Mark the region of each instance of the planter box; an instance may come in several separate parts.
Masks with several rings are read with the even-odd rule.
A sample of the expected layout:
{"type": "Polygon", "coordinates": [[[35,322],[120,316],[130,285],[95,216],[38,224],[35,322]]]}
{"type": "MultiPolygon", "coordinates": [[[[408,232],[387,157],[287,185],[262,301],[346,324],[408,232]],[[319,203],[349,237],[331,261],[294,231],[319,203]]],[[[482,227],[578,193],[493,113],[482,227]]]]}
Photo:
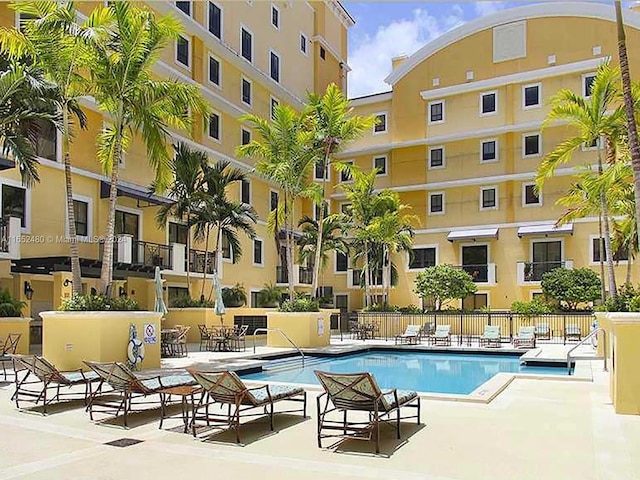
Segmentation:
{"type": "MultiPolygon", "coordinates": [[[[267,315],[267,327],[281,329],[299,348],[309,348],[322,347],[330,345],[330,337],[331,333],[330,324],[331,311],[322,311],[320,312],[296,312],[292,313],[278,312],[269,312],[267,315]]],[[[291,348],[292,346],[283,335],[276,331],[270,331],[267,335],[267,347],[278,347],[291,348]]]]}
{"type": "Polygon", "coordinates": [[[140,312],[126,311],[120,312],[98,311],[76,312],[49,311],[40,313],[43,320],[43,356],[61,370],[70,370],[80,368],[87,369],[82,360],[126,362],[130,323],[136,325],[138,337],[144,344],[145,356],[140,369],[160,368],[160,324],[161,314],[154,312],[140,312]],[[145,343],[145,326],[149,324],[155,326],[155,343],[145,343]]]}
{"type": "Polygon", "coordinates": [[[21,354],[29,354],[30,336],[30,326],[31,318],[21,317],[0,317],[0,339],[5,342],[9,334],[21,334],[16,353],[21,354]]]}

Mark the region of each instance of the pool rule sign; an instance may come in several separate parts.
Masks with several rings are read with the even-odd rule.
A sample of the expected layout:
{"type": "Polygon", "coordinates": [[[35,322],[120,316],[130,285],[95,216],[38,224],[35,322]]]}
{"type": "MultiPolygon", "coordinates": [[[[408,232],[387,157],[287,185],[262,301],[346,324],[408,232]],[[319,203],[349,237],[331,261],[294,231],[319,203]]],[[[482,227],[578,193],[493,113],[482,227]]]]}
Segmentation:
{"type": "Polygon", "coordinates": [[[157,343],[157,332],[156,325],[154,324],[145,324],[144,329],[144,343],[147,344],[153,344],[157,343]]]}

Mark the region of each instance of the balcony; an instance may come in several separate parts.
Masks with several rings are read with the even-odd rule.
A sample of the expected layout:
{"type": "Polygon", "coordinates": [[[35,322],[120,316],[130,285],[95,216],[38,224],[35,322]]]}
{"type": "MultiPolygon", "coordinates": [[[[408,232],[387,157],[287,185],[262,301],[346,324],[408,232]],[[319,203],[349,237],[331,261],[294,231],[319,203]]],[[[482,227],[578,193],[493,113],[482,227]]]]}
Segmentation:
{"type": "MultiPolygon", "coordinates": [[[[294,265],[294,286],[310,286],[313,282],[313,270],[299,265],[294,265]]],[[[288,285],[288,273],[286,268],[282,266],[276,266],[276,284],[279,286],[284,286],[288,285]]]]}
{"type": "MultiPolygon", "coordinates": [[[[364,282],[363,273],[362,269],[348,269],[347,274],[348,288],[364,288],[364,282]]],[[[375,272],[374,277],[371,282],[369,286],[373,288],[382,287],[382,273],[382,271],[375,272]]]]}
{"type": "Polygon", "coordinates": [[[190,249],[189,264],[190,272],[197,273],[203,273],[212,274],[215,272],[217,254],[216,251],[212,251],[206,252],[202,250],[190,249]]]}
{"type": "Polygon", "coordinates": [[[564,261],[534,262],[517,262],[517,277],[518,285],[526,285],[537,284],[542,280],[542,276],[546,273],[557,268],[573,269],[573,261],[569,260],[564,261]]]}
{"type": "Polygon", "coordinates": [[[488,264],[468,265],[455,266],[455,268],[461,269],[469,274],[473,279],[474,283],[494,285],[497,283],[497,271],[496,266],[493,262],[488,264]]]}
{"type": "MultiPolygon", "coordinates": [[[[113,252],[113,263],[121,268],[128,266],[133,270],[146,270],[151,271],[157,266],[164,270],[171,270],[173,267],[173,257],[172,246],[150,242],[135,240],[129,235],[118,235],[113,252]]],[[[100,258],[102,261],[104,249],[104,244],[100,244],[100,258]]]]}
{"type": "Polygon", "coordinates": [[[21,235],[21,219],[16,217],[7,217],[0,220],[0,259],[4,259],[19,260],[21,253],[20,245],[21,235]]]}

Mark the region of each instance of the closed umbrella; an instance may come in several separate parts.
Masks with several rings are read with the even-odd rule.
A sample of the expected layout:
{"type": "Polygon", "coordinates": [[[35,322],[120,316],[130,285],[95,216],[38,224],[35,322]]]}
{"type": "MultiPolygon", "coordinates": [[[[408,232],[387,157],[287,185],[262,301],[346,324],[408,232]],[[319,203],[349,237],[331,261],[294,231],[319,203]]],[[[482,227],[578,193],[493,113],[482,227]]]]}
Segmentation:
{"type": "Polygon", "coordinates": [[[214,273],[213,278],[214,285],[216,296],[214,308],[215,314],[222,316],[226,312],[223,300],[222,294],[222,290],[216,273],[214,273]]]}
{"type": "Polygon", "coordinates": [[[164,302],[163,295],[162,279],[160,272],[160,267],[156,266],[155,269],[155,302],[154,311],[157,312],[162,313],[163,317],[169,312],[164,302]]]}

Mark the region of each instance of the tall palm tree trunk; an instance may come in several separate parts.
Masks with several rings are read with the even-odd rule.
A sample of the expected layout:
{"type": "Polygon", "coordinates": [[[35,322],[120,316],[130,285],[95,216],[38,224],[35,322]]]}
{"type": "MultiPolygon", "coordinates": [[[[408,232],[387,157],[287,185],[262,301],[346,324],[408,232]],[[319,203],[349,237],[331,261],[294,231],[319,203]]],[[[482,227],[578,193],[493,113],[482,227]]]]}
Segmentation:
{"type": "Polygon", "coordinates": [[[69,243],[73,293],[78,295],[82,294],[82,290],[81,269],[79,259],[79,250],[77,242],[77,234],[75,222],[75,215],[73,201],[72,176],[71,170],[70,147],[69,116],[69,112],[66,105],[62,108],[63,120],[63,159],[65,179],[65,188],[67,212],[69,236],[69,243]]]}
{"type": "MultiPolygon", "coordinates": [[[[613,255],[608,208],[608,204],[606,196],[606,192],[601,192],[600,197],[602,216],[602,221],[604,232],[604,239],[608,277],[609,289],[609,297],[614,300],[617,295],[617,289],[615,275],[613,255]]],[[[599,176],[603,175],[602,155],[600,150],[598,150],[598,172],[599,176]]],[[[609,145],[607,145],[606,149],[609,149],[609,145]]]]}
{"type": "Polygon", "coordinates": [[[631,281],[632,263],[632,259],[631,255],[629,255],[627,263],[625,285],[631,285],[631,281]]]}
{"type": "Polygon", "coordinates": [[[190,289],[191,291],[190,283],[191,261],[191,219],[190,208],[187,211],[187,226],[186,251],[186,263],[185,267],[186,273],[187,290],[187,294],[190,298],[190,289]]]}
{"type": "Polygon", "coordinates": [[[293,216],[294,210],[291,199],[285,198],[285,209],[290,211],[285,211],[286,245],[286,266],[288,281],[289,296],[291,301],[295,300],[294,277],[294,267],[293,262],[294,258],[293,251],[293,216]]]}
{"type": "Polygon", "coordinates": [[[606,300],[605,270],[604,261],[604,254],[605,248],[604,243],[602,214],[600,214],[598,221],[599,231],[599,235],[598,242],[600,255],[599,256],[600,275],[601,281],[601,300],[603,304],[606,300]]]}
{"type": "Polygon", "coordinates": [[[201,300],[204,300],[205,287],[207,275],[208,259],[209,245],[210,227],[207,227],[206,231],[205,240],[205,250],[204,259],[203,276],[201,290],[201,294],[200,296],[201,300]]]}
{"type": "Polygon", "coordinates": [[[317,220],[318,221],[316,248],[314,258],[312,285],[312,296],[314,299],[317,295],[319,276],[321,265],[321,255],[323,236],[323,229],[324,213],[326,189],[327,170],[329,166],[329,158],[331,145],[331,141],[328,141],[325,150],[325,154],[322,163],[323,168],[322,189],[322,200],[317,220]]]}
{"type": "Polygon", "coordinates": [[[365,283],[364,289],[365,291],[365,307],[369,306],[370,302],[369,295],[369,251],[368,242],[366,241],[364,242],[365,254],[365,263],[363,269],[363,275],[360,277],[364,277],[365,283]]]}
{"type": "Polygon", "coordinates": [[[638,230],[640,232],[640,146],[634,112],[634,105],[626,43],[626,35],[624,27],[622,11],[621,0],[615,0],[616,17],[618,38],[618,49],[624,102],[627,121],[628,137],[629,146],[631,154],[631,161],[633,170],[634,192],[636,211],[636,219],[638,230]]]}

